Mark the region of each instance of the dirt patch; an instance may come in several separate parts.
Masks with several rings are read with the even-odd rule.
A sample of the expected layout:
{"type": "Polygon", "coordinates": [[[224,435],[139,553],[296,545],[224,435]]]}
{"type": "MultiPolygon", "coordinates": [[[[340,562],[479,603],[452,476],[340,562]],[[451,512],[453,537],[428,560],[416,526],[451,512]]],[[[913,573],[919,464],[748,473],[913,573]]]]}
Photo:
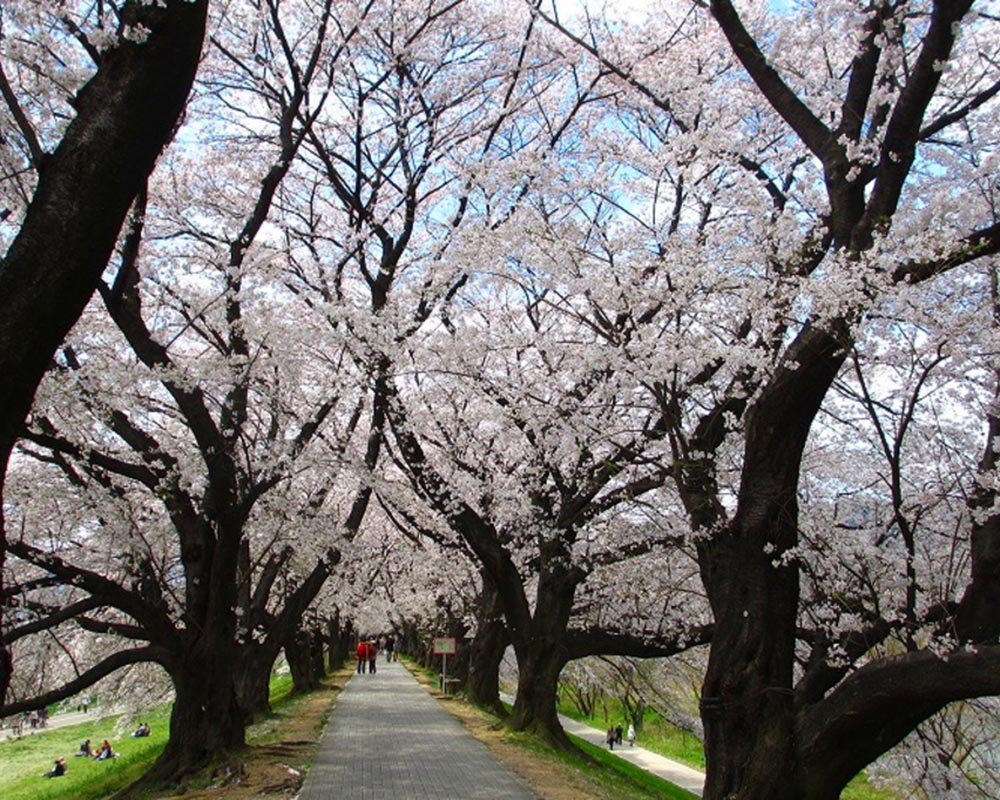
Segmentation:
{"type": "Polygon", "coordinates": [[[158,800],[279,800],[295,797],[301,787],[306,768],[314,759],[324,724],[335,700],[351,671],[345,670],[329,676],[320,689],[280,709],[274,717],[249,732],[251,744],[246,749],[215,768],[198,782],[202,788],[190,788],[178,794],[157,794],[158,800]]]}
{"type": "Polygon", "coordinates": [[[508,731],[496,717],[459,699],[443,695],[433,688],[431,679],[419,672],[413,672],[414,676],[423,687],[440,702],[441,706],[458,719],[475,738],[484,743],[494,756],[522,778],[542,800],[606,800],[608,789],[593,783],[578,771],[547,755],[529,748],[529,742],[520,743],[518,735],[508,731]]]}

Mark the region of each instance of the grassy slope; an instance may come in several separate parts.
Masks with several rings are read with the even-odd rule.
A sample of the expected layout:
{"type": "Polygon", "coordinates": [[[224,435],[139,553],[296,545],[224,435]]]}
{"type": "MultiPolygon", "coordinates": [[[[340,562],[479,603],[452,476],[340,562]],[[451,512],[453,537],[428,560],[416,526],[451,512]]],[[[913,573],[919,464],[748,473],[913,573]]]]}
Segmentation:
{"type": "MultiPolygon", "coordinates": [[[[129,735],[132,725],[125,733],[115,734],[118,717],[96,717],[78,725],[50,729],[16,740],[0,741],[0,796],[5,800],[101,800],[135,781],[151,766],[166,744],[169,725],[169,707],[150,712],[143,718],[152,728],[150,737],[136,739],[129,735]],[[91,759],[74,756],[81,742],[90,737],[93,747],[108,737],[118,757],[108,761],[96,762],[91,759]],[[42,777],[51,767],[56,757],[66,758],[67,775],[50,779],[42,777]]],[[[290,700],[292,687],[290,675],[273,676],[270,687],[272,707],[279,707],[290,700]]],[[[265,720],[257,732],[259,740],[268,741],[269,727],[265,720]]],[[[254,738],[251,730],[247,737],[254,738]]]]}
{"type": "MultiPolygon", "coordinates": [[[[700,740],[688,732],[678,728],[650,710],[646,713],[643,728],[637,740],[638,744],[651,751],[703,771],[705,767],[704,753],[700,740]]],[[[560,698],[559,712],[601,730],[620,721],[627,727],[626,717],[619,701],[613,698],[606,698],[603,708],[590,718],[585,717],[569,701],[560,698]],[[607,709],[607,718],[603,713],[607,709]]],[[[861,774],[841,793],[841,800],[895,800],[896,794],[870,786],[865,775],[861,774]]]]}
{"type": "Polygon", "coordinates": [[[132,738],[128,732],[116,733],[117,717],[96,718],[77,725],[51,729],[15,740],[0,742],[0,795],[6,800],[55,800],[60,797],[76,800],[97,800],[136,780],[148,767],[161,751],[167,739],[169,712],[166,708],[151,712],[143,719],[151,725],[152,733],[148,738],[132,738]],[[90,758],[74,757],[82,740],[90,738],[94,748],[105,738],[109,739],[118,758],[97,762],[90,758]],[[67,773],[59,778],[47,779],[43,777],[58,756],[66,759],[67,773]]]}
{"type": "MultiPolygon", "coordinates": [[[[607,772],[625,777],[634,786],[641,787],[642,792],[648,792],[650,797],[659,798],[669,798],[669,800],[691,800],[695,795],[647,772],[636,766],[613,755],[608,751],[576,737],[570,736],[571,740],[585,753],[607,772]]],[[[613,796],[626,796],[635,797],[646,796],[646,793],[639,794],[634,790],[628,793],[617,793],[613,796]]],[[[585,768],[584,764],[579,768],[585,768]]]]}

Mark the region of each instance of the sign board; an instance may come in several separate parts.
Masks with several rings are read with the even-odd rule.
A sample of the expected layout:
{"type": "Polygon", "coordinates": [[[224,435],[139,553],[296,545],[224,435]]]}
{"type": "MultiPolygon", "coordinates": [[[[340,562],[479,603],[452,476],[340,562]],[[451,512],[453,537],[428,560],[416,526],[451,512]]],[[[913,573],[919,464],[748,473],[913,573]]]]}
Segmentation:
{"type": "Polygon", "coordinates": [[[433,655],[455,655],[457,647],[457,640],[453,637],[435,637],[433,640],[433,655]]]}

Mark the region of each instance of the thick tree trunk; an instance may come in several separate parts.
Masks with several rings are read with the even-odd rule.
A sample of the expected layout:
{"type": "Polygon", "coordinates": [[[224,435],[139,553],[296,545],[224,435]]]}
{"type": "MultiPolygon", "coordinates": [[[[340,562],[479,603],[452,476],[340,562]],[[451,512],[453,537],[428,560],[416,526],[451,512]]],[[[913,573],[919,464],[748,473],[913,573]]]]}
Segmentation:
{"type": "MultiPolygon", "coordinates": [[[[559,675],[570,657],[567,632],[576,589],[584,574],[567,568],[570,560],[563,541],[552,541],[542,552],[544,566],[539,573],[534,616],[526,618],[505,605],[505,614],[518,665],[518,687],[514,707],[508,724],[512,729],[532,731],[560,749],[575,750],[559,723],[557,709],[559,675]]],[[[497,589],[503,597],[503,587],[497,582],[497,589]]]]}
{"type": "Polygon", "coordinates": [[[469,652],[469,670],[467,688],[469,699],[474,703],[503,717],[507,716],[506,708],[500,699],[499,672],[502,659],[510,640],[503,617],[502,603],[493,583],[484,576],[477,632],[470,645],[469,652]]]}
{"type": "MultiPolygon", "coordinates": [[[[88,302],[111,255],[124,218],[176,126],[194,78],[203,41],[208,3],[199,0],[191,3],[173,3],[166,9],[130,5],[125,11],[126,22],[151,31],[143,44],[124,42],[105,53],[99,70],[74,98],[78,116],[68,125],[60,145],[39,164],[38,184],[21,228],[0,264],[0,442],[0,474],[5,473],[9,457],[39,383],[55,351],[88,302]]],[[[0,637],[0,702],[4,701],[12,670],[11,654],[0,637]]],[[[0,590],[2,594],[5,552],[0,544],[0,590]]],[[[0,513],[0,535],[4,532],[0,513]]]]}
{"type": "Polygon", "coordinates": [[[243,747],[245,743],[245,726],[235,689],[235,647],[205,637],[170,671],[176,692],[170,722],[170,736],[164,751],[143,778],[121,793],[120,797],[139,797],[150,786],[172,784],[204,767],[214,758],[243,747]]]}
{"type": "Polygon", "coordinates": [[[40,163],[38,184],[22,226],[0,266],[0,404],[0,467],[4,468],[14,440],[26,416],[38,384],[55,350],[82,312],[108,262],[127,211],[146,180],[180,116],[195,75],[205,29],[207,1],[170,3],[168,9],[129,3],[125,9],[126,23],[152,31],[143,43],[123,42],[107,51],[96,74],[75,97],[76,117],[68,126],[60,145],[40,163]]]}
{"type": "Polygon", "coordinates": [[[354,638],[353,625],[348,621],[342,624],[338,613],[327,619],[327,633],[328,663],[331,670],[339,669],[344,666],[350,654],[350,645],[354,638]]]}
{"type": "Polygon", "coordinates": [[[519,647],[515,647],[519,673],[516,699],[508,724],[513,730],[533,732],[559,748],[568,749],[574,748],[559,723],[556,706],[559,676],[567,660],[565,646],[551,639],[537,639],[519,647]]]}
{"type": "Polygon", "coordinates": [[[792,672],[797,592],[794,570],[776,570],[758,540],[745,538],[736,533],[728,540],[715,542],[715,569],[728,577],[711,598],[716,619],[710,658],[703,685],[701,706],[707,762],[707,779],[704,797],[713,800],[790,800],[803,797],[796,787],[797,768],[792,683],[792,672]]]}
{"type": "Polygon", "coordinates": [[[271,709],[269,700],[271,672],[275,659],[267,657],[262,648],[257,648],[251,653],[245,648],[235,676],[235,689],[244,724],[249,724],[269,713],[271,709]]]}
{"type": "Polygon", "coordinates": [[[311,663],[312,670],[315,676],[317,688],[321,679],[325,676],[327,669],[322,633],[317,629],[312,629],[309,640],[309,656],[311,663]]]}
{"type": "Polygon", "coordinates": [[[312,634],[305,630],[299,630],[285,646],[284,650],[292,676],[294,691],[300,693],[312,691],[319,687],[319,676],[315,671],[315,661],[312,655],[312,634]]]}
{"type": "Polygon", "coordinates": [[[788,800],[803,798],[797,747],[792,684],[799,594],[798,566],[781,562],[781,556],[798,544],[798,514],[797,495],[802,453],[813,420],[844,359],[842,340],[818,328],[804,328],[789,351],[789,362],[796,367],[777,372],[747,417],[745,453],[737,511],[729,526],[698,547],[700,567],[715,621],[708,666],[703,684],[701,712],[704,726],[707,773],[705,800],[788,800]]]}

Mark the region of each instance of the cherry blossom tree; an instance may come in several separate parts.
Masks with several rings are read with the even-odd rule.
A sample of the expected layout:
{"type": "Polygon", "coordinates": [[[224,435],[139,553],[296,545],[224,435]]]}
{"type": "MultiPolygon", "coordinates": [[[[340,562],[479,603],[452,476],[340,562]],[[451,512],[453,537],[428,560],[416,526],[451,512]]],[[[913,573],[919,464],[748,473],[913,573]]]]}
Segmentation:
{"type": "MultiPolygon", "coordinates": [[[[182,775],[202,763],[206,753],[239,745],[243,729],[237,672],[252,661],[253,676],[265,675],[287,617],[295,620],[331,570],[330,537],[299,534],[315,510],[349,541],[359,529],[372,490],[368,478],[354,491],[341,491],[335,477],[344,463],[371,472],[381,447],[387,348],[421,325],[462,276],[435,272],[450,235],[465,218],[469,204],[444,190],[461,182],[476,157],[501,156],[524,142],[500,136],[517,105],[529,103],[538,91],[523,63],[526,17],[458,15],[450,4],[431,11],[398,3],[319,8],[306,20],[295,3],[232,7],[212,30],[210,58],[200,74],[199,95],[168,166],[152,178],[101,296],[118,333],[94,325],[62,353],[62,367],[33,416],[24,453],[52,465],[80,492],[105,492],[104,502],[160,506],[140,522],[158,530],[164,560],[150,561],[147,545],[127,541],[135,528],[104,512],[87,524],[123,535],[121,562],[97,569],[73,560],[21,496],[25,536],[8,543],[19,558],[85,589],[127,620],[109,620],[119,635],[150,641],[150,646],[117,653],[34,703],[76,691],[131,659],[154,659],[170,673],[176,688],[171,742],[149,779],[182,775]],[[285,536],[320,552],[278,612],[273,587],[290,563],[285,536]],[[263,178],[246,168],[263,152],[263,178]],[[267,629],[258,660],[258,617],[267,629]],[[148,599],[130,590],[132,581],[152,593],[148,599]],[[123,357],[119,334],[132,352],[123,357]]],[[[66,620],[52,615],[48,627],[66,620]]]]}
{"type": "MultiPolygon", "coordinates": [[[[106,7],[84,4],[6,3],[2,17],[3,57],[0,79],[6,134],[3,147],[3,225],[16,227],[16,236],[4,235],[6,251],[0,270],[2,368],[5,378],[0,401],[0,470],[2,474],[36,388],[58,344],[82,312],[111,253],[124,217],[180,116],[196,70],[204,33],[207,2],[171,2],[154,5],[141,2],[107,3],[106,7]],[[76,38],[78,51],[67,53],[66,42],[76,38]]],[[[5,694],[12,664],[0,637],[0,698],[5,694]]],[[[0,545],[0,575],[5,555],[0,545]]]]}
{"type": "MultiPolygon", "coordinates": [[[[998,618],[991,610],[997,587],[992,386],[984,390],[974,373],[962,384],[989,436],[973,480],[964,482],[965,503],[951,506],[950,527],[959,529],[968,547],[963,576],[932,609],[918,603],[914,519],[905,510],[903,474],[913,472],[915,459],[897,461],[896,476],[878,489],[904,543],[898,592],[885,613],[860,614],[831,634],[817,633],[820,598],[851,602],[833,583],[817,593],[804,550],[848,538],[827,513],[828,527],[806,502],[803,457],[834,384],[847,370],[853,348],[895,344],[899,333],[868,325],[909,297],[917,304],[967,291],[981,298],[1000,239],[995,202],[994,99],[1000,88],[996,67],[996,18],[990,3],[884,3],[771,11],[764,4],[719,2],[629,33],[594,19],[583,27],[550,20],[646,99],[635,118],[646,179],[698,199],[661,228],[652,223],[653,204],[644,205],[650,236],[676,286],[687,276],[719,285],[702,303],[716,318],[688,330],[714,330],[716,345],[686,363],[663,353],[674,374],[662,384],[676,466],[672,479],[687,511],[715,626],[701,703],[708,763],[707,798],[835,797],[855,773],[950,701],[996,692],[998,618]],[[685,69],[662,70],[666,52],[685,69]],[[725,191],[707,195],[706,183],[714,178],[725,191]],[[724,86],[725,106],[710,102],[724,86]]],[[[864,433],[892,455],[894,439],[874,419],[864,433]]],[[[912,382],[898,392],[914,401],[922,392],[912,382]]],[[[980,324],[992,317],[988,304],[978,304],[980,324]]],[[[952,308],[944,305],[934,327],[945,323],[952,308]]],[[[905,419],[907,405],[894,404],[894,413],[905,419]]],[[[870,398],[883,390],[869,377],[870,398]]],[[[945,477],[953,460],[938,460],[945,477]]],[[[669,286],[664,303],[678,296],[669,286]]]]}
{"type": "MultiPolygon", "coordinates": [[[[480,561],[485,583],[496,588],[519,666],[518,692],[510,724],[515,728],[536,730],[562,746],[568,746],[555,712],[558,677],[568,660],[594,654],[670,655],[704,640],[709,630],[706,620],[690,607],[684,620],[676,613],[637,620],[615,612],[615,580],[601,579],[601,569],[664,547],[671,516],[668,508],[660,509],[652,520],[641,502],[670,478],[662,453],[662,428],[657,408],[636,402],[636,376],[627,364],[608,363],[610,345],[564,306],[527,270],[471,283],[445,326],[410,344],[414,363],[400,376],[397,401],[390,413],[400,466],[427,504],[462,538],[480,561]]],[[[563,264],[570,231],[558,238],[543,215],[537,245],[521,246],[494,231],[490,255],[502,260],[515,253],[540,272],[542,264],[575,269],[579,264],[563,264]]],[[[528,227],[519,219],[509,235],[520,238],[528,227]]],[[[660,562],[650,561],[654,573],[668,574],[660,562]]],[[[479,263],[487,261],[482,243],[476,243],[479,263]]],[[[688,568],[687,578],[697,580],[697,571],[688,568]]]]}
{"type": "MultiPolygon", "coordinates": [[[[375,582],[395,587],[415,548],[445,545],[476,561],[422,562],[423,584],[467,591],[380,597],[355,619],[442,622],[483,635],[476,694],[493,703],[497,654],[509,639],[521,674],[512,723],[565,743],[554,712],[559,673],[569,660],[590,654],[669,655],[712,638],[700,699],[711,798],[832,798],[860,770],[905,738],[937,736],[954,763],[969,763],[950,702],[997,694],[1000,578],[996,486],[996,334],[998,14],[994,2],[673,3],[642,23],[487,2],[301,2],[229,3],[216,16],[196,95],[165,162],[151,170],[188,93],[170,75],[175,111],[146,142],[146,157],[110,199],[76,208],[57,261],[90,283],[58,294],[78,300],[63,329],[3,327],[10,354],[31,350],[34,373],[14,366],[5,459],[38,393],[5,493],[4,603],[20,602],[4,626],[17,647],[58,628],[71,676],[60,697],[133,660],[161,662],[176,684],[178,721],[205,734],[169,747],[163,775],[196,766],[207,749],[241,742],[240,665],[255,697],[281,637],[326,585],[338,550],[348,563],[325,604],[348,616],[375,582]],[[70,663],[69,650],[90,656],[88,635],[140,642],[91,667],[70,663]],[[38,380],[102,273],[101,301],[56,355],[49,380],[38,380]],[[219,728],[187,712],[201,701],[218,713],[219,728]],[[113,261],[108,260],[129,205],[135,210],[113,261]],[[195,691],[197,669],[220,677],[195,691]]],[[[85,187],[55,148],[124,94],[92,91],[105,79],[142,89],[159,22],[189,48],[167,49],[193,72],[193,32],[206,4],[99,4],[121,20],[69,15],[53,29],[79,36],[84,52],[32,74],[29,39],[43,7],[24,1],[4,9],[3,110],[19,134],[1,146],[5,217],[17,222],[0,280],[42,263],[34,219],[47,181],[85,187]],[[75,111],[33,81],[80,91],[75,111]]],[[[927,786],[951,778],[928,767],[927,786]]]]}
{"type": "MultiPolygon", "coordinates": [[[[281,305],[264,276],[247,268],[277,257],[272,235],[261,233],[317,110],[306,102],[315,80],[325,83],[356,26],[330,33],[331,4],[319,7],[309,20],[278,3],[215,20],[210,61],[200,77],[201,100],[191,111],[184,141],[140,195],[114,271],[99,291],[114,331],[94,312],[61,352],[58,372],[36,400],[23,452],[62,471],[82,510],[96,510],[65,538],[49,535],[46,515],[35,515],[29,496],[7,493],[23,526],[19,537],[7,537],[9,553],[87,595],[71,612],[55,611],[33,624],[41,632],[71,620],[141,646],[117,650],[47,693],[5,707],[8,712],[71,695],[130,662],[155,661],[170,675],[175,690],[170,741],[147,780],[177,777],[200,767],[211,754],[243,745],[245,724],[266,702],[269,670],[338,559],[330,536],[312,536],[316,543],[297,559],[289,541],[302,536],[302,527],[321,527],[317,512],[330,492],[332,477],[293,481],[307,471],[297,462],[321,434],[324,438],[320,459],[331,476],[342,474],[344,450],[361,420],[364,388],[342,393],[346,372],[320,374],[322,360],[310,361],[273,317],[281,305]],[[200,136],[198,125],[219,119],[228,102],[252,135],[200,136]],[[258,186],[250,197],[231,171],[251,151],[263,165],[263,180],[244,170],[238,177],[258,186]],[[261,46],[280,56],[258,62],[246,50],[261,46]],[[96,545],[106,557],[95,562],[89,554],[96,545]],[[266,497],[280,487],[282,502],[266,497]]],[[[343,348],[328,320],[321,318],[303,332],[327,331],[312,343],[335,362],[343,348]]],[[[286,292],[285,309],[300,302],[286,292]]]]}

